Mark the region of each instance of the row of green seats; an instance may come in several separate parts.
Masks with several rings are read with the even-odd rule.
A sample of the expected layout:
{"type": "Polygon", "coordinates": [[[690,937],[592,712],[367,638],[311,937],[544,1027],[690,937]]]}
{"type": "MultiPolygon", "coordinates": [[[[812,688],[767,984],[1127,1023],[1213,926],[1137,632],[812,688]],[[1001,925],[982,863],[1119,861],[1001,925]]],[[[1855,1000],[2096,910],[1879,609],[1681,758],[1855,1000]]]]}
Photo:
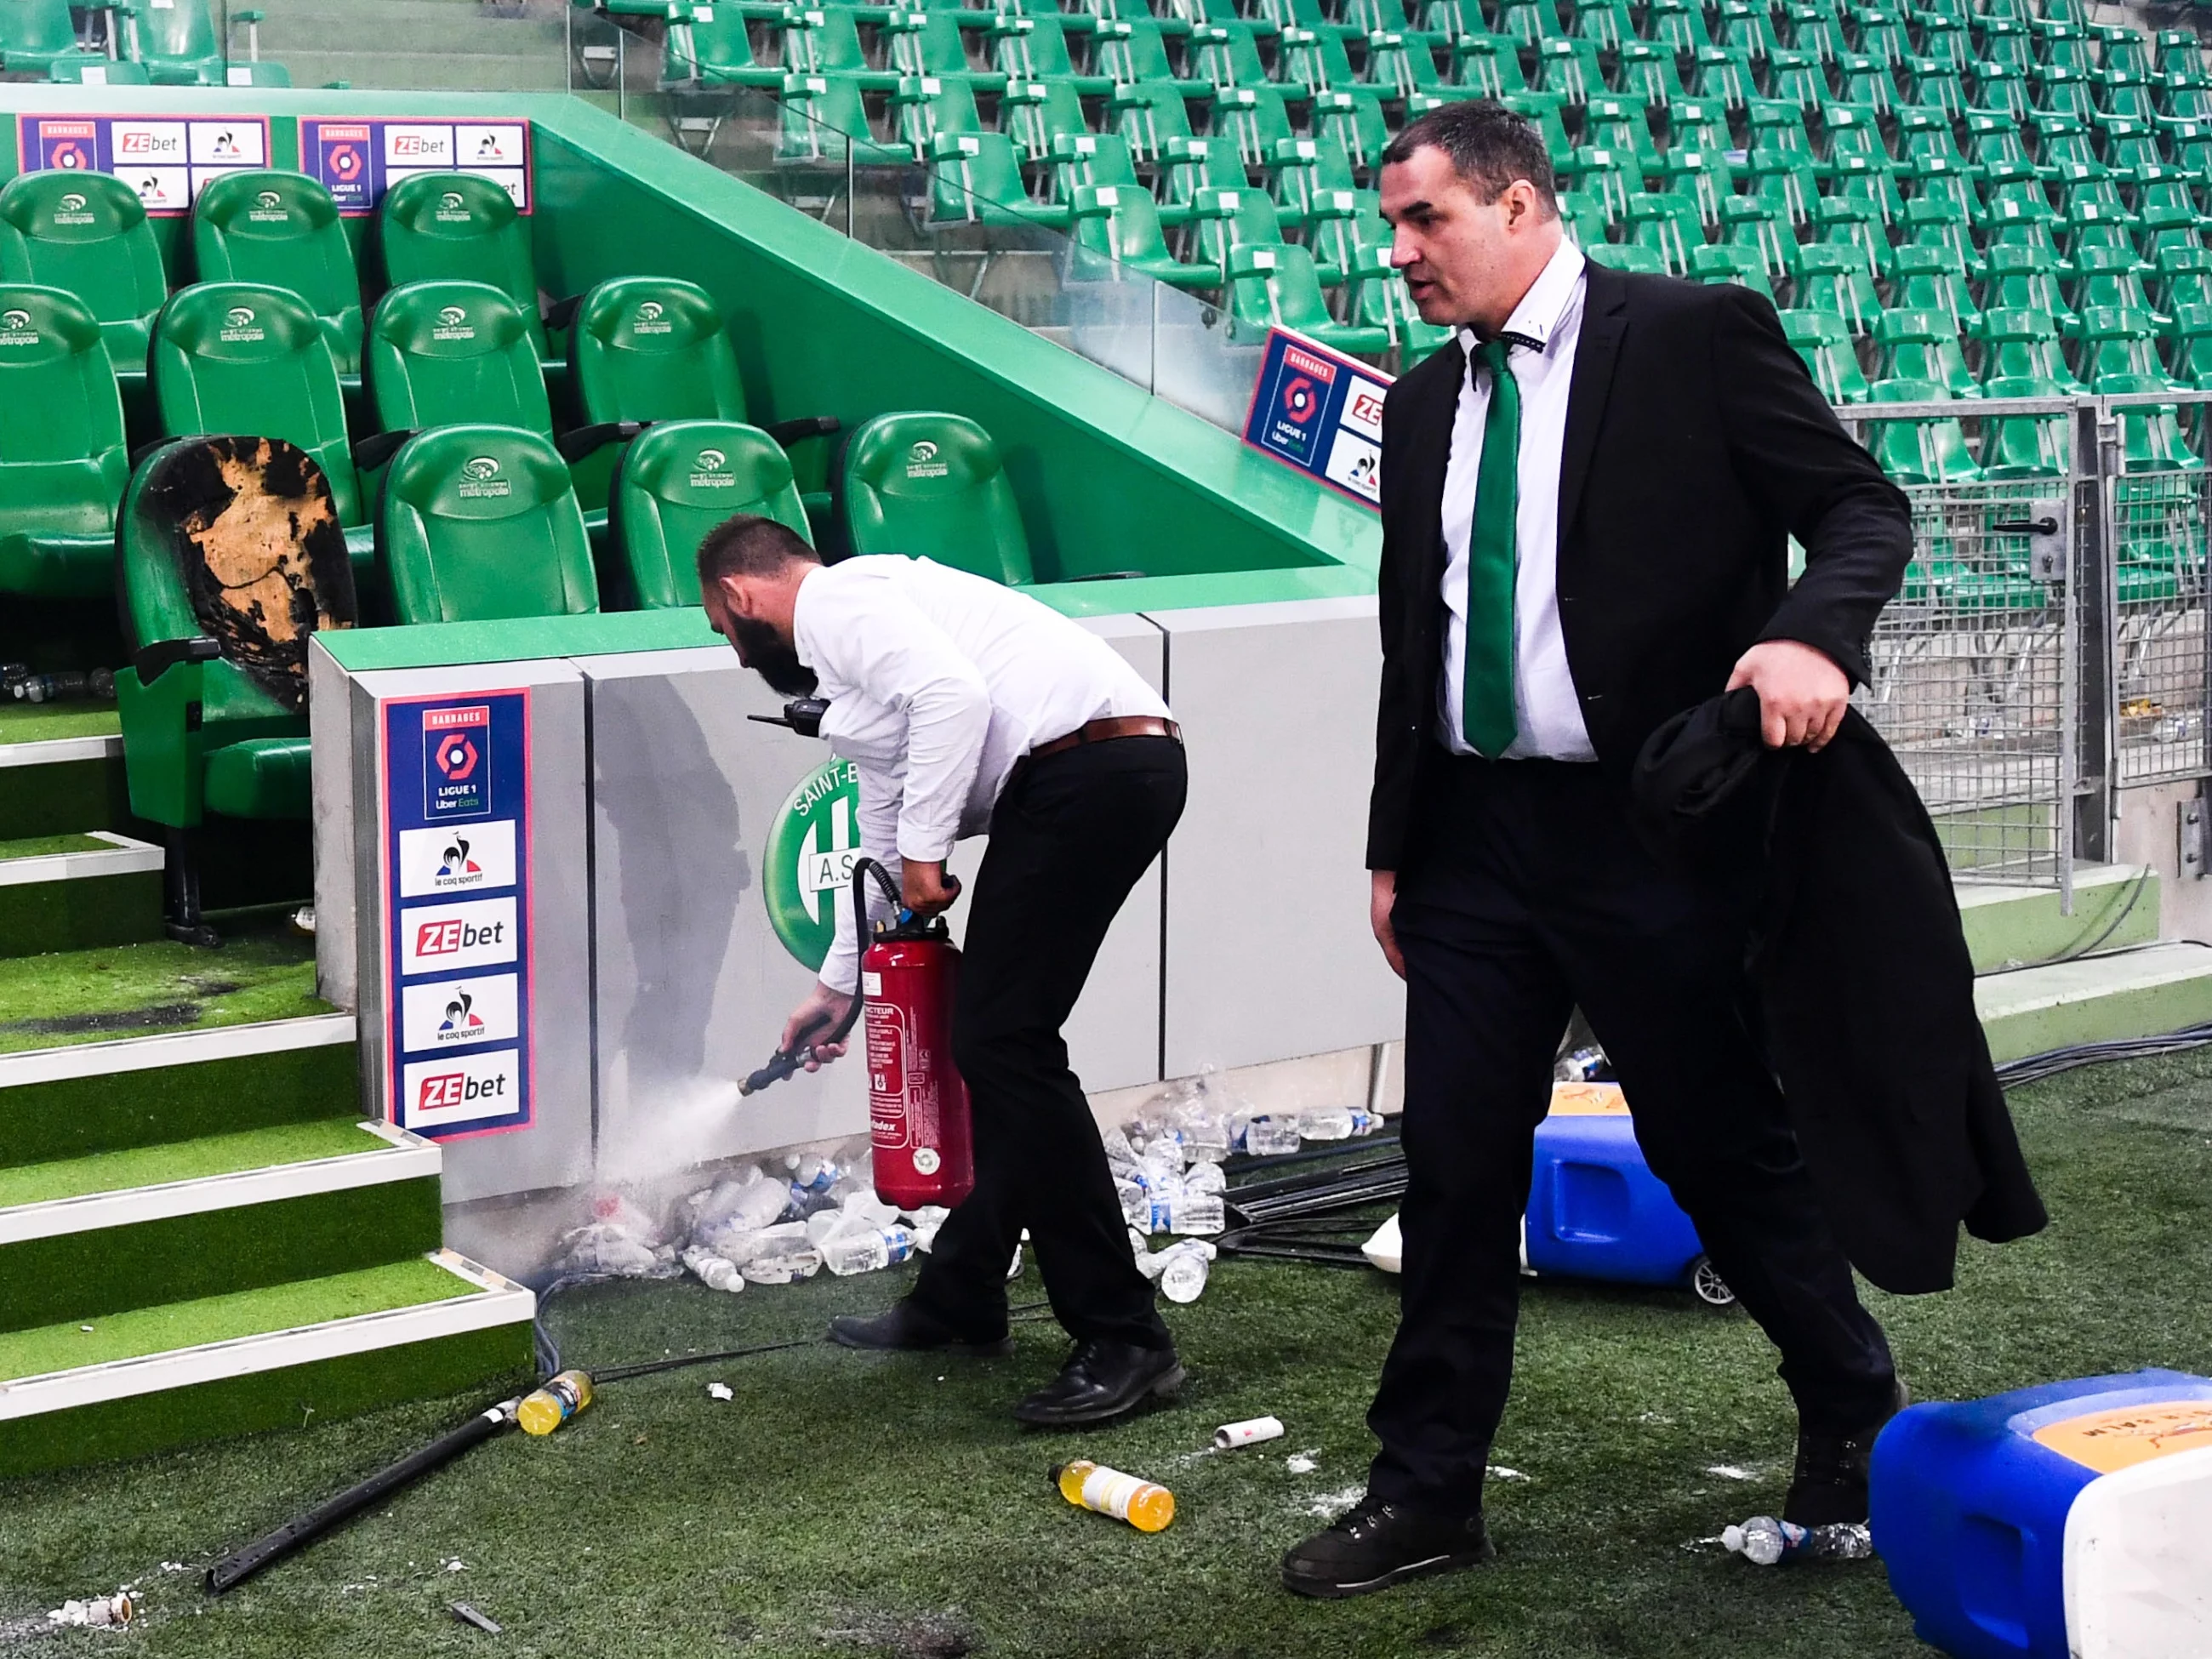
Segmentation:
{"type": "MultiPolygon", "coordinates": [[[[143,376],[154,319],[186,273],[168,271],[143,204],[131,186],[110,174],[48,170],[20,174],[0,188],[0,281],[58,288],[76,295],[98,319],[118,374],[143,376]]],[[[359,372],[363,289],[351,242],[327,189],[303,173],[255,170],[222,173],[205,183],[194,205],[187,246],[200,280],[259,282],[301,295],[316,313],[341,374],[359,372]]],[[[523,311],[532,343],[548,357],[528,228],[505,190],[495,181],[467,173],[419,173],[394,184],[380,204],[375,237],[385,287],[435,278],[477,281],[499,288],[523,311]]]]}
{"type": "Polygon", "coordinates": [[[258,9],[226,9],[226,27],[233,33],[243,27],[248,38],[246,55],[234,57],[216,26],[209,0],[112,0],[112,3],[74,7],[68,0],[9,0],[0,7],[0,72],[82,84],[231,87],[287,87],[291,81],[281,64],[259,61],[258,28],[267,15],[258,9]],[[98,33],[79,33],[77,13],[99,21],[98,33]]]}

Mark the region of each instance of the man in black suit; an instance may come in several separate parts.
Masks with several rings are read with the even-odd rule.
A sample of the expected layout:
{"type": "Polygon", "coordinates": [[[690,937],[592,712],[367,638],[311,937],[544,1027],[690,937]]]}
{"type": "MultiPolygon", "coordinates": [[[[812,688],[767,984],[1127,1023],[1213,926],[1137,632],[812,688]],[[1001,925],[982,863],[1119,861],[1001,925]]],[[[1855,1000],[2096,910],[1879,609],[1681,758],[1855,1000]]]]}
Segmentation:
{"type": "Polygon", "coordinates": [[[1392,387],[1383,416],[1379,604],[1383,660],[1369,846],[1374,933],[1407,988],[1403,1317],[1368,1419],[1382,1444],[1360,1505],[1284,1558],[1285,1585],[1310,1595],[1345,1596],[1489,1559],[1480,1484],[1509,1385],[1518,1292],[1518,1231],[1559,1037],[1579,1005],[1619,1073],[1649,1163],[1690,1214],[1719,1273],[1774,1342],[1800,1415],[1797,1462],[1784,1512],[1809,1524],[1865,1519],[1867,1449],[1901,1397],[1887,1345],[1817,1205],[1778,1089],[1744,1012],[1749,893],[1696,885],[1661,871],[1630,830],[1627,774],[1645,738],[1675,712],[1740,684],[1758,690],[1767,744],[1820,748],[1838,729],[1880,607],[1895,592],[1912,548],[1907,503],[1839,426],[1759,295],[1607,270],[1563,237],[1544,141],[1526,122],[1492,103],[1453,103],[1412,122],[1383,155],[1382,209],[1419,313],[1457,338],[1392,387]],[[1789,585],[1787,541],[1805,547],[1805,574],[1789,585]]]}

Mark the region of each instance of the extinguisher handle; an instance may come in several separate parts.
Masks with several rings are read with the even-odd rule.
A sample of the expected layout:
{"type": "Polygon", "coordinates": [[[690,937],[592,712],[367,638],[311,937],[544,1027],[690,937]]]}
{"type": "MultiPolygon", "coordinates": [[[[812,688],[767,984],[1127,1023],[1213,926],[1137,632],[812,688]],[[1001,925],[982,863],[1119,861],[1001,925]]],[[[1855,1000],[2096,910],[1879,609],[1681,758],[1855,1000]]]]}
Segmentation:
{"type": "Polygon", "coordinates": [[[776,1050],[767,1065],[748,1075],[738,1085],[739,1097],[745,1097],[793,1075],[815,1056],[816,1051],[811,1041],[830,1021],[827,1013],[817,1016],[803,1027],[789,1048],[776,1050]]]}

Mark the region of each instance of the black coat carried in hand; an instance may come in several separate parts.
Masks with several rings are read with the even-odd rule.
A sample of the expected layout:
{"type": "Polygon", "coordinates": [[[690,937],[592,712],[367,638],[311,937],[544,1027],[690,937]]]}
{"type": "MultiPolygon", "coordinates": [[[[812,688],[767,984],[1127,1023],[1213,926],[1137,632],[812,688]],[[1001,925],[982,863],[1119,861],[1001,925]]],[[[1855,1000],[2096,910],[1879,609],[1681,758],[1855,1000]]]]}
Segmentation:
{"type": "Polygon", "coordinates": [[[1760,737],[1758,694],[1746,687],[1683,712],[1655,732],[1638,761],[1632,784],[1636,827],[1656,856],[1693,879],[1759,884],[1749,966],[1767,1048],[1823,1208],[1850,1261],[1877,1286],[1904,1294],[1947,1290],[1952,1285],[1959,1228],[1995,1243],[2036,1233],[2048,1218],[2026,1168],[1973,1002],[1973,970],[1943,849],[1921,799],[1886,743],[1855,709],[1820,753],[1766,750],[1760,737]]]}

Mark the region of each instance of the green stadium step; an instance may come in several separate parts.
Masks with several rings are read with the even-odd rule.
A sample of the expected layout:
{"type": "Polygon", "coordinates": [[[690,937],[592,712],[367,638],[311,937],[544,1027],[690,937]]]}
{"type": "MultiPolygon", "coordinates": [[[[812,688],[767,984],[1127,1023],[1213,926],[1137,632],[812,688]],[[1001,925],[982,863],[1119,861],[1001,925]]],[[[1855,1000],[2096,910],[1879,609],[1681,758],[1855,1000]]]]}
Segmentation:
{"type": "Polygon", "coordinates": [[[404,1401],[481,1389],[519,1389],[532,1366],[532,1292],[449,1250],[367,1269],[0,1334],[0,1479],[145,1455],[209,1440],[354,1414],[404,1401]]]}
{"type": "Polygon", "coordinates": [[[1976,981],[1976,1000],[1994,1058],[2000,1062],[2083,1042],[2156,1035],[2212,1020],[2212,945],[2167,941],[2112,953],[1984,975],[1976,981]]]}
{"type": "Polygon", "coordinates": [[[2107,951],[2152,942],[2159,936],[2160,885],[2158,875],[2143,866],[2079,866],[2074,874],[2074,914],[2063,915],[2056,888],[1963,884],[1956,889],[1959,904],[1977,974],[2051,961],[2088,950],[2107,951]]]}
{"type": "Polygon", "coordinates": [[[0,726],[0,841],[123,828],[127,814],[121,738],[112,732],[14,740],[6,726],[0,726]]]}
{"type": "Polygon", "coordinates": [[[332,1014],[0,1054],[0,1167],[62,1162],[101,1153],[343,1116],[357,1118],[360,1092],[355,1018],[349,1014],[332,1014]]]}
{"type": "Polygon", "coordinates": [[[386,1124],[342,1119],[229,1133],[0,1171],[0,1332],[369,1267],[414,1256],[441,1243],[438,1146],[386,1124]]]}
{"type": "Polygon", "coordinates": [[[23,957],[147,940],[161,935],[163,850],[106,830],[85,834],[58,834],[0,842],[0,956],[23,957]]]}

